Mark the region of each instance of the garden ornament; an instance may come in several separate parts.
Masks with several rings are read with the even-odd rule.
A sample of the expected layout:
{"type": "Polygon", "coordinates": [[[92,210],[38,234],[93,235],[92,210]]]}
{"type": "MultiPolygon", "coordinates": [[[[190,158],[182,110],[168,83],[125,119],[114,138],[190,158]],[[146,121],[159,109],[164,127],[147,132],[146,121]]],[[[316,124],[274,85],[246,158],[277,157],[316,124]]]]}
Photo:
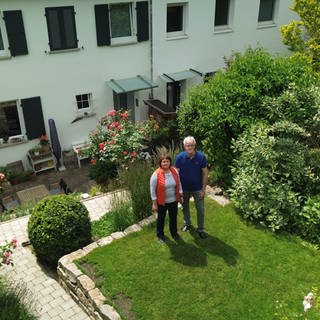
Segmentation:
{"type": "Polygon", "coordinates": [[[303,303],[304,309],[305,312],[310,309],[311,309],[313,301],[313,294],[314,293],[310,292],[304,297],[303,303]]]}

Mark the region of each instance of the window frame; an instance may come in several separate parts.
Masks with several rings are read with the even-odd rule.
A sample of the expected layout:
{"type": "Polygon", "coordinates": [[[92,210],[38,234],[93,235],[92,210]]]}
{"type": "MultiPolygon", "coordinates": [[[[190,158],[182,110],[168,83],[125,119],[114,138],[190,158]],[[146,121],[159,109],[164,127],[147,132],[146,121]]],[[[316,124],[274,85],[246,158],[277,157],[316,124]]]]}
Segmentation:
{"type": "Polygon", "coordinates": [[[176,38],[183,37],[187,36],[187,18],[188,2],[176,2],[172,3],[167,3],[166,8],[166,37],[169,38],[176,38]],[[168,12],[168,7],[175,7],[177,6],[182,7],[182,30],[180,31],[167,32],[168,12]]]}
{"type": "Polygon", "coordinates": [[[221,0],[215,0],[215,13],[214,26],[216,27],[220,27],[229,25],[229,20],[230,4],[230,0],[226,0],[228,1],[227,12],[227,16],[222,18],[226,19],[224,18],[226,18],[227,22],[228,23],[222,24],[216,24],[217,9],[217,5],[218,1],[223,1],[221,0]]]}
{"type": "Polygon", "coordinates": [[[87,112],[91,112],[93,109],[93,104],[92,93],[78,93],[80,94],[76,94],[75,97],[76,110],[78,113],[87,112]],[[80,101],[79,102],[83,103],[84,101],[88,101],[88,107],[79,108],[78,100],[77,101],[77,96],[85,96],[83,95],[87,95],[88,99],[86,100],[83,99],[80,101]]]}
{"type": "Polygon", "coordinates": [[[224,32],[228,32],[232,31],[233,21],[235,1],[233,0],[227,0],[229,1],[228,5],[227,24],[223,25],[216,25],[215,22],[216,14],[216,10],[217,0],[215,0],[214,11],[214,31],[215,33],[224,32]]]}
{"type": "Polygon", "coordinates": [[[8,48],[9,48],[9,43],[6,29],[3,16],[3,11],[0,11],[0,29],[3,45],[3,50],[0,49],[0,59],[4,58],[8,58],[11,57],[11,54],[8,48]]]}
{"type": "Polygon", "coordinates": [[[264,27],[275,26],[276,22],[276,13],[278,10],[278,1],[276,0],[272,0],[273,2],[272,14],[272,18],[268,20],[259,20],[260,13],[261,1],[263,1],[264,0],[260,0],[259,3],[258,11],[258,15],[257,19],[258,27],[264,27]]]}
{"type": "Polygon", "coordinates": [[[58,7],[45,7],[45,12],[49,42],[49,52],[69,51],[79,50],[79,41],[77,36],[77,32],[74,6],[60,6],[58,7]],[[73,14],[71,23],[74,29],[74,39],[75,46],[67,46],[66,35],[64,21],[63,22],[61,18],[64,9],[71,9],[73,14]],[[51,24],[49,23],[49,19],[47,15],[50,11],[54,11],[57,13],[58,21],[58,30],[54,31],[51,24]],[[51,40],[53,37],[54,32],[59,32],[59,34],[61,45],[59,48],[53,48],[53,45],[51,44],[51,40]]]}
{"type": "MultiPolygon", "coordinates": [[[[21,108],[19,108],[20,104],[20,100],[18,99],[11,99],[13,100],[0,101],[0,109],[4,103],[15,103],[15,105],[18,117],[19,125],[20,129],[20,133],[19,134],[9,135],[9,140],[11,137],[20,136],[24,136],[23,132],[26,132],[24,119],[21,108]]],[[[0,137],[1,141],[3,141],[3,139],[4,138],[0,137]]]]}
{"type": "Polygon", "coordinates": [[[108,4],[108,13],[107,11],[109,23],[110,40],[110,44],[113,45],[118,45],[130,43],[136,43],[137,41],[137,22],[135,6],[136,1],[125,1],[127,2],[122,2],[116,3],[112,2],[108,4]],[[111,6],[115,6],[120,4],[128,4],[129,6],[130,23],[131,31],[131,36],[121,37],[112,37],[111,13],[111,6]]]}

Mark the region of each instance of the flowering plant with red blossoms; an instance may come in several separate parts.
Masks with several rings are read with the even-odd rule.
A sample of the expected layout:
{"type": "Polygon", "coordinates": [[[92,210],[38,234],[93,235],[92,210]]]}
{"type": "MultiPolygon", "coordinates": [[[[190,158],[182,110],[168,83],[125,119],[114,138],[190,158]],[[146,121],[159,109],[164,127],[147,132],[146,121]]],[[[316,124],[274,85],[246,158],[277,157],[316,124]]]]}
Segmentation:
{"type": "Polygon", "coordinates": [[[14,248],[15,249],[17,246],[17,241],[18,240],[14,239],[8,243],[5,244],[0,246],[0,257],[1,261],[0,264],[3,265],[13,265],[13,261],[11,257],[14,248]]]}
{"type": "Polygon", "coordinates": [[[0,173],[0,192],[1,194],[3,190],[3,186],[7,180],[7,178],[5,174],[1,172],[0,173]]]}
{"type": "Polygon", "coordinates": [[[128,119],[128,112],[121,110],[111,110],[106,115],[101,118],[97,127],[89,136],[89,146],[85,153],[90,154],[92,165],[96,165],[99,162],[114,162],[117,166],[121,165],[125,165],[140,158],[143,136],[139,130],[138,130],[133,122],[128,119]]]}

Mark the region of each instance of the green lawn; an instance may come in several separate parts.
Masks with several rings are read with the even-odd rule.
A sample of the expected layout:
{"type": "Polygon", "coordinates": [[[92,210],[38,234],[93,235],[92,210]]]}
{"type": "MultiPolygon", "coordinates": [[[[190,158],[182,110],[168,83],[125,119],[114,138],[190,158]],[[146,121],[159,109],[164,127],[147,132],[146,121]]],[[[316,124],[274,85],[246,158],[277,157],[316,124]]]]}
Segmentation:
{"type": "MultiPolygon", "coordinates": [[[[177,243],[169,238],[165,245],[156,241],[154,225],[104,247],[95,250],[81,261],[83,268],[88,264],[93,264],[94,272],[98,284],[104,295],[114,302],[117,309],[122,309],[117,302],[127,307],[132,303],[132,315],[124,310],[123,314],[129,314],[128,319],[145,320],[191,320],[195,319],[206,320],[242,320],[275,319],[276,300],[286,303],[290,312],[301,313],[303,296],[319,283],[320,253],[308,245],[303,245],[302,241],[294,237],[274,234],[268,231],[243,222],[236,213],[232,205],[221,207],[211,200],[206,199],[206,229],[209,235],[206,240],[201,240],[195,232],[180,233],[183,239],[183,243],[177,243]]],[[[313,311],[308,314],[308,319],[320,319],[320,316],[313,311]]],[[[179,225],[182,225],[182,215],[179,211],[179,225]]],[[[166,225],[166,234],[170,234],[166,225]]]]}

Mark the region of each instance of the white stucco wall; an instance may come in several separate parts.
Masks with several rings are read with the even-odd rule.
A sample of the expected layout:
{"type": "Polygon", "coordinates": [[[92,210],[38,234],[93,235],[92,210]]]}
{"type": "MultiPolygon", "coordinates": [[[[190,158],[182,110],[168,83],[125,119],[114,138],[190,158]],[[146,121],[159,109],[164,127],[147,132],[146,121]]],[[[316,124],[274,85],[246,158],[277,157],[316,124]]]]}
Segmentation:
{"type": "MultiPolygon", "coordinates": [[[[94,5],[111,2],[122,2],[117,0],[104,1],[82,0],[71,1],[63,0],[48,1],[44,0],[0,0],[0,11],[11,10],[22,10],[29,54],[8,59],[0,59],[0,102],[11,100],[40,96],[47,133],[49,133],[48,122],[50,118],[55,120],[61,144],[63,149],[69,149],[72,142],[85,140],[88,134],[96,125],[98,118],[113,108],[113,92],[105,83],[112,78],[117,79],[133,77],[139,74],[151,77],[151,41],[119,46],[97,47],[94,5]],[[76,27],[80,51],[49,54],[47,25],[45,15],[45,6],[74,6],[76,13],[76,27]],[[77,116],[75,98],[75,94],[92,93],[96,115],[71,124],[72,120],[77,116]]],[[[232,0],[233,12],[231,19],[232,31],[218,33],[214,31],[214,0],[152,0],[152,22],[153,80],[160,86],[153,90],[155,98],[166,102],[166,86],[164,81],[159,78],[161,74],[181,71],[191,68],[204,72],[214,71],[224,66],[223,57],[231,54],[232,50],[242,51],[250,45],[254,46],[258,43],[273,52],[287,53],[286,49],[281,40],[279,27],[292,19],[293,15],[289,8],[293,0],[278,0],[274,26],[266,28],[258,28],[257,20],[259,4],[259,0],[232,0]],[[182,39],[167,39],[166,30],[166,11],[167,3],[179,3],[187,3],[186,30],[186,37],[182,39]]],[[[26,166],[26,151],[39,141],[34,140],[25,144],[13,147],[0,148],[0,166],[12,161],[23,160],[26,166]]],[[[138,98],[139,106],[135,108],[137,120],[145,118],[147,109],[143,102],[149,96],[150,90],[136,92],[135,97],[138,98]]],[[[203,81],[199,76],[186,81],[186,92],[190,86],[203,81]]],[[[23,116],[21,126],[24,131],[23,116]]]]}

